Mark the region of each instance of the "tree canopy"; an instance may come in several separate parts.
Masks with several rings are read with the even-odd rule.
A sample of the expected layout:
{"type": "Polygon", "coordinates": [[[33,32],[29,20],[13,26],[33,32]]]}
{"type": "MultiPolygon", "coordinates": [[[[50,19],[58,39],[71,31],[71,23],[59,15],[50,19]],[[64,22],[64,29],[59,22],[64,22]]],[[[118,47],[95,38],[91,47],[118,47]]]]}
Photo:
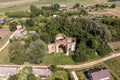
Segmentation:
{"type": "Polygon", "coordinates": [[[18,42],[12,42],[11,44],[10,42],[9,49],[9,56],[10,62],[17,64],[23,64],[25,60],[24,53],[25,55],[25,49],[23,45],[18,42]]]}
{"type": "Polygon", "coordinates": [[[42,61],[44,56],[47,52],[47,46],[45,42],[39,39],[35,41],[30,44],[30,46],[26,51],[26,60],[31,63],[40,64],[42,61]]]}
{"type": "Polygon", "coordinates": [[[17,22],[13,21],[14,22],[9,23],[9,27],[10,31],[15,31],[17,28],[17,22]]]}

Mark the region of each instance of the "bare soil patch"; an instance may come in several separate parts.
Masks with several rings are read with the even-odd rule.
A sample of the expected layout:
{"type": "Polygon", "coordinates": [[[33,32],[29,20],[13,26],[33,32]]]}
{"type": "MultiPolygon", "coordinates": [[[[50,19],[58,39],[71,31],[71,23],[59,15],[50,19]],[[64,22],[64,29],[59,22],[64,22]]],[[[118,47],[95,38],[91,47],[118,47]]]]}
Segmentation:
{"type": "Polygon", "coordinates": [[[106,2],[106,0],[95,0],[96,2],[101,3],[106,2]]]}
{"type": "Polygon", "coordinates": [[[113,49],[117,49],[116,48],[120,47],[120,41],[118,42],[112,42],[107,44],[113,49]]]}
{"type": "Polygon", "coordinates": [[[3,38],[7,36],[10,32],[9,30],[0,30],[0,37],[3,38]]]}
{"type": "Polygon", "coordinates": [[[96,14],[100,15],[98,14],[103,15],[113,15],[119,17],[120,17],[120,7],[115,7],[117,8],[109,9],[105,9],[105,11],[103,12],[87,12],[91,15],[98,15],[96,14]]]}

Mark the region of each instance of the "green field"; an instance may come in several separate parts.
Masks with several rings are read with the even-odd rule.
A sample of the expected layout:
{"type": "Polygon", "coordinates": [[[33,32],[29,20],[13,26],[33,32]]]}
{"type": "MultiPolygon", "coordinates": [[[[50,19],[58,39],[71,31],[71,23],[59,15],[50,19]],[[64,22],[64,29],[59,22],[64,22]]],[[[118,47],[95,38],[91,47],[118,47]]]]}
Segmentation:
{"type": "Polygon", "coordinates": [[[15,1],[19,1],[17,0],[0,0],[0,2],[8,2],[15,1]]]}
{"type": "MultiPolygon", "coordinates": [[[[41,1],[29,3],[16,6],[8,7],[10,8],[0,9],[0,12],[4,12],[17,11],[21,11],[26,10],[24,11],[29,10],[29,6],[31,5],[42,6],[49,5],[57,3],[65,5],[72,5],[76,3],[80,3],[82,5],[94,5],[98,3],[94,0],[39,0],[41,1]]],[[[112,2],[108,3],[105,3],[110,5],[114,3],[118,5],[119,6],[120,6],[120,2],[112,2]]],[[[0,2],[5,1],[3,2],[8,1],[16,1],[14,0],[0,0],[0,2]]]]}
{"type": "Polygon", "coordinates": [[[76,3],[79,3],[83,5],[92,5],[97,3],[93,0],[39,0],[41,1],[31,3],[23,4],[24,5],[13,6],[8,8],[2,9],[0,9],[0,12],[4,12],[17,11],[24,10],[28,10],[30,5],[33,5],[41,6],[45,5],[43,6],[48,5],[49,5],[57,3],[63,4],[72,5],[76,3]]]}
{"type": "Polygon", "coordinates": [[[107,66],[111,71],[113,75],[114,75],[117,80],[119,80],[120,78],[120,57],[118,57],[113,59],[112,59],[105,62],[107,66]]]}
{"type": "Polygon", "coordinates": [[[56,54],[46,54],[45,56],[42,64],[48,65],[53,64],[58,65],[62,64],[60,65],[64,65],[67,64],[65,65],[70,64],[75,64],[75,62],[68,56],[63,55],[65,54],[54,55],[56,54]]]}
{"type": "Polygon", "coordinates": [[[78,3],[86,5],[93,4],[96,2],[93,0],[40,0],[38,4],[48,4],[61,3],[67,4],[72,3],[70,4],[78,3]]]}

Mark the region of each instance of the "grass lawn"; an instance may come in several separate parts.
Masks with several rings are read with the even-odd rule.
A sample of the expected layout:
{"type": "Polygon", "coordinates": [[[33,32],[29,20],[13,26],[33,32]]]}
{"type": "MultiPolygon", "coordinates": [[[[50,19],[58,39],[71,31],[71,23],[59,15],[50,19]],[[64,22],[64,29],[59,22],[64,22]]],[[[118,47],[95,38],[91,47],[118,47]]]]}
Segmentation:
{"type": "Polygon", "coordinates": [[[77,70],[76,73],[79,79],[82,80],[87,80],[86,76],[85,75],[83,70],[77,70]]]}
{"type": "Polygon", "coordinates": [[[15,1],[19,1],[17,0],[0,0],[0,2],[8,2],[15,1]]]}
{"type": "Polygon", "coordinates": [[[105,62],[105,63],[107,66],[109,68],[116,79],[117,80],[119,80],[120,78],[120,57],[118,57],[113,59],[112,59],[105,62]]]}
{"type": "Polygon", "coordinates": [[[59,65],[64,65],[67,64],[65,65],[70,64],[75,64],[75,62],[68,56],[63,55],[65,54],[55,54],[57,55],[53,54],[46,54],[43,60],[43,63],[42,64],[48,65],[52,64],[59,65]]]}
{"type": "Polygon", "coordinates": [[[93,0],[40,0],[38,4],[51,4],[60,3],[67,4],[71,3],[69,4],[74,3],[72,4],[78,3],[86,5],[95,4],[95,1],[93,0]]]}
{"type": "Polygon", "coordinates": [[[11,64],[9,60],[8,53],[8,45],[4,50],[0,52],[0,64],[11,64]]]}

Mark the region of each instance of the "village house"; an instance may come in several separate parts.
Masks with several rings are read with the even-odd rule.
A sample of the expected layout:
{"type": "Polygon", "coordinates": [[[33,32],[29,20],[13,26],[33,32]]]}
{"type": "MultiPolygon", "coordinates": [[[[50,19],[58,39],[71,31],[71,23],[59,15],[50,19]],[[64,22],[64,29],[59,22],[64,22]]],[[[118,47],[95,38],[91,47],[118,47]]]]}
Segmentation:
{"type": "Polygon", "coordinates": [[[0,67],[0,77],[1,79],[0,80],[5,80],[6,79],[7,80],[8,77],[12,75],[15,75],[17,73],[18,69],[19,68],[13,67],[0,67]]]}
{"type": "Polygon", "coordinates": [[[87,76],[88,76],[90,80],[109,80],[111,77],[110,71],[107,69],[102,69],[98,70],[92,70],[88,71],[87,76]]]}
{"type": "Polygon", "coordinates": [[[37,33],[36,31],[28,31],[24,30],[21,26],[17,26],[17,30],[14,35],[14,38],[17,39],[23,39],[26,34],[32,34],[30,35],[34,34],[38,34],[37,33]]]}
{"type": "Polygon", "coordinates": [[[35,76],[39,76],[43,79],[41,80],[46,80],[52,73],[49,69],[43,68],[33,68],[33,73],[35,76]]]}
{"type": "Polygon", "coordinates": [[[64,36],[66,35],[61,34],[57,34],[55,37],[55,39],[54,43],[48,44],[48,53],[57,53],[62,52],[58,49],[61,48],[62,48],[64,53],[67,55],[69,55],[69,51],[75,51],[76,41],[76,39],[74,38],[64,36]]]}

